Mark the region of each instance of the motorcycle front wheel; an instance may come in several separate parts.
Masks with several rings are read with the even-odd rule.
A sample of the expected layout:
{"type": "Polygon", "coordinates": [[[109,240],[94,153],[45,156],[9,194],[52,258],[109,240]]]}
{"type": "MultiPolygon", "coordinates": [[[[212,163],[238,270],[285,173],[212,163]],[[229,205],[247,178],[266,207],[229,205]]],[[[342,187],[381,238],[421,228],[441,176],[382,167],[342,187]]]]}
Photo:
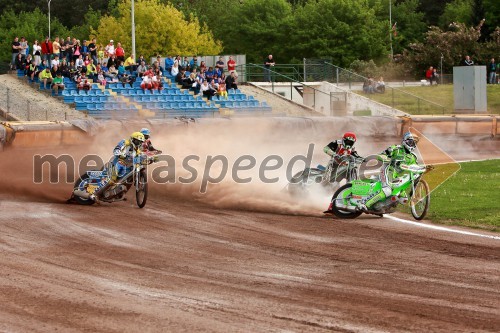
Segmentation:
{"type": "Polygon", "coordinates": [[[410,202],[411,212],[413,216],[416,220],[421,220],[425,217],[430,205],[430,191],[428,183],[424,180],[420,180],[417,184],[414,192],[411,197],[410,202]]]}
{"type": "MultiPolygon", "coordinates": [[[[74,199],[78,204],[83,205],[92,205],[95,203],[91,198],[87,199],[74,195],[74,199]]],[[[77,181],[75,182],[74,189],[79,189],[84,191],[84,189],[83,188],[79,188],[81,187],[81,183],[85,181],[89,178],[88,174],[84,173],[86,174],[81,175],[77,181]]]]}
{"type": "Polygon", "coordinates": [[[136,188],[136,201],[139,208],[143,208],[146,204],[148,192],[148,188],[147,177],[145,170],[142,170],[139,174],[138,186],[136,188]]]}

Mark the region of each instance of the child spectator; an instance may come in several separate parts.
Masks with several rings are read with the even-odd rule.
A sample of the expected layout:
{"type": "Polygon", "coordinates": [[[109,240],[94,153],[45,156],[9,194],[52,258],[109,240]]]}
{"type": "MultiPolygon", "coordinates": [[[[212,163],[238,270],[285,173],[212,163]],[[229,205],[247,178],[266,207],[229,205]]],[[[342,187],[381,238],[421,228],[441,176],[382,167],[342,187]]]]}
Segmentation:
{"type": "Polygon", "coordinates": [[[65,86],[64,85],[62,74],[59,72],[55,78],[53,80],[52,84],[52,88],[54,91],[57,96],[59,90],[64,90],[65,86]]]}
{"type": "Polygon", "coordinates": [[[220,98],[224,97],[227,101],[228,97],[228,94],[226,89],[226,85],[225,82],[221,82],[220,84],[219,82],[217,93],[219,97],[220,98]]]}
{"type": "Polygon", "coordinates": [[[145,92],[146,89],[151,90],[153,86],[152,85],[152,74],[148,74],[143,76],[143,79],[140,86],[143,91],[145,92]]]}
{"type": "Polygon", "coordinates": [[[98,81],[101,85],[106,86],[107,82],[105,78],[102,70],[101,69],[98,73],[98,81]]]}
{"type": "Polygon", "coordinates": [[[135,81],[135,77],[134,76],[130,76],[128,73],[124,73],[120,78],[120,82],[122,83],[122,87],[125,88],[125,85],[128,83],[132,89],[135,81]]]}
{"type": "Polygon", "coordinates": [[[77,85],[77,89],[80,91],[81,90],[88,91],[91,89],[91,85],[84,71],[77,77],[76,81],[77,85]]]}

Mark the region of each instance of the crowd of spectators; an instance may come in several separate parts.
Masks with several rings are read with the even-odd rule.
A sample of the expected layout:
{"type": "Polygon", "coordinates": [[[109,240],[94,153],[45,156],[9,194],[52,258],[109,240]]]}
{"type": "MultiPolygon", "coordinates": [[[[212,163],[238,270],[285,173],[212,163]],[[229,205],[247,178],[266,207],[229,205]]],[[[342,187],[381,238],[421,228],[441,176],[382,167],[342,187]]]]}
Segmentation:
{"type": "Polygon", "coordinates": [[[41,44],[36,39],[31,48],[24,37],[16,37],[12,43],[12,55],[11,68],[24,71],[29,80],[33,82],[38,77],[46,89],[50,85],[55,91],[64,89],[64,77],[74,81],[78,89],[85,90],[91,89],[91,83],[96,82],[105,85],[111,82],[121,83],[125,87],[129,84],[131,88],[138,77],[142,79],[141,88],[145,90],[163,90],[164,75],[170,76],[185,89],[189,89],[210,99],[216,95],[227,99],[227,89],[237,89],[237,80],[236,63],[231,55],[226,65],[222,56],[213,67],[207,67],[204,61],[199,62],[196,55],[190,60],[186,57],[182,58],[178,55],[174,57],[166,57],[163,68],[160,55],[150,64],[142,55],[137,58],[132,54],[127,55],[120,42],[115,44],[113,39],[105,46],[98,44],[95,38],[89,41],[68,37],[60,39],[57,35],[53,41],[47,36],[41,44]]]}

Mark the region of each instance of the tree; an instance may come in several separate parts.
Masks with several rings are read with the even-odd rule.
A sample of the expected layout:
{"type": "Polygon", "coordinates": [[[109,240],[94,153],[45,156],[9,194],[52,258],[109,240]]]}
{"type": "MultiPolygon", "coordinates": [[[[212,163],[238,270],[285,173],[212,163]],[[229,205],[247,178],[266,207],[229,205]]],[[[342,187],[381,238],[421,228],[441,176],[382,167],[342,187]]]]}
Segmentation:
{"type": "Polygon", "coordinates": [[[393,23],[396,23],[396,30],[397,34],[393,37],[394,43],[394,53],[402,53],[403,49],[407,47],[411,43],[422,41],[427,28],[424,18],[424,13],[418,11],[418,0],[406,0],[393,6],[393,23]]]}
{"type": "Polygon", "coordinates": [[[335,65],[346,67],[356,59],[364,60],[385,58],[388,54],[389,46],[387,38],[387,21],[381,21],[376,18],[374,10],[368,6],[368,1],[336,0],[317,0],[309,2],[302,7],[298,7],[293,18],[292,32],[288,38],[289,42],[283,45],[287,45],[288,53],[300,58],[307,57],[333,57],[335,65]]]}
{"type": "Polygon", "coordinates": [[[227,18],[221,20],[221,24],[226,25],[226,33],[223,40],[225,47],[225,52],[230,53],[247,54],[247,62],[263,63],[264,57],[272,53],[279,62],[285,62],[293,56],[287,47],[290,43],[289,38],[292,32],[290,30],[290,22],[292,13],[290,4],[284,0],[245,0],[240,6],[236,6],[231,14],[231,19],[227,18]]]}
{"type": "MultiPolygon", "coordinates": [[[[222,51],[222,44],[214,39],[212,34],[205,26],[201,26],[196,18],[191,16],[188,20],[184,19],[184,15],[170,4],[163,5],[157,0],[135,0],[136,52],[146,57],[161,54],[165,55],[180,54],[195,54],[216,55],[222,51]]],[[[108,16],[102,16],[98,29],[91,32],[100,41],[107,41],[113,39],[117,42],[121,42],[126,51],[131,52],[131,5],[130,0],[121,0],[118,4],[118,17],[108,16]]]]}
{"type": "MultiPolygon", "coordinates": [[[[37,8],[32,12],[22,12],[18,14],[11,10],[2,13],[0,17],[0,57],[3,62],[11,62],[11,44],[16,36],[20,37],[24,36],[27,40],[31,49],[35,38],[40,42],[42,42],[48,34],[48,17],[37,8]]],[[[59,35],[64,36],[69,33],[68,29],[59,22],[57,18],[51,19],[51,37],[59,35]]]]}
{"type": "Polygon", "coordinates": [[[454,0],[446,5],[443,15],[439,18],[439,27],[446,29],[451,23],[463,23],[467,25],[472,25],[472,0],[454,0]]]}

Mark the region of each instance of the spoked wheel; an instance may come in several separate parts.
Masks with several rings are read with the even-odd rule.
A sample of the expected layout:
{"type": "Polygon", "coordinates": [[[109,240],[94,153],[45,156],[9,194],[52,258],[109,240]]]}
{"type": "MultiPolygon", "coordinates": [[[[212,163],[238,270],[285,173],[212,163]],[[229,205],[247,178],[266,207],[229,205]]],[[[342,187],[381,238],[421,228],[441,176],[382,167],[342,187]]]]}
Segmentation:
{"type": "Polygon", "coordinates": [[[148,190],[147,176],[145,171],[143,169],[139,174],[138,184],[136,188],[136,201],[139,208],[143,208],[146,204],[147,200],[148,190]]]}
{"type": "MultiPolygon", "coordinates": [[[[75,183],[74,187],[75,191],[76,189],[85,190],[82,186],[81,184],[86,182],[86,181],[89,177],[87,173],[86,173],[79,177],[79,178],[75,183]]],[[[73,197],[76,202],[81,205],[91,205],[95,203],[94,200],[90,199],[91,198],[87,199],[74,195],[73,197]]]]}
{"type": "Polygon", "coordinates": [[[420,180],[417,184],[414,192],[411,197],[410,204],[411,208],[411,212],[413,216],[416,220],[421,220],[425,217],[429,207],[430,203],[430,190],[428,184],[425,180],[420,180]]]}
{"type": "Polygon", "coordinates": [[[339,188],[335,193],[332,198],[332,210],[335,216],[339,218],[352,219],[356,218],[362,214],[362,212],[352,212],[347,210],[343,210],[343,209],[337,206],[341,204],[348,205],[349,200],[352,195],[352,184],[348,183],[339,188]]]}

